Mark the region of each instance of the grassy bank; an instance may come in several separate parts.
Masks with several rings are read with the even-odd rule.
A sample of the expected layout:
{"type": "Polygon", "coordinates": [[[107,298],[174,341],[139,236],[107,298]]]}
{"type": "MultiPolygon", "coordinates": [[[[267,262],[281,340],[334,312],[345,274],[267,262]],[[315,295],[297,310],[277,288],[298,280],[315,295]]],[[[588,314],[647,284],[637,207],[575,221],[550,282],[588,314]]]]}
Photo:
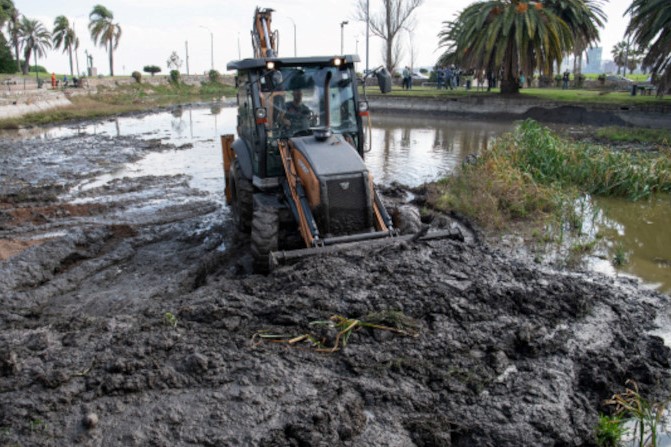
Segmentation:
{"type": "MultiPolygon", "coordinates": [[[[573,89],[563,90],[559,88],[522,88],[518,97],[522,99],[534,99],[552,102],[562,102],[578,104],[603,104],[638,105],[671,105],[671,96],[667,95],[661,99],[654,96],[631,96],[630,91],[601,89],[590,90],[586,89],[573,89]]],[[[439,98],[461,98],[470,96],[481,97],[491,97],[495,98],[500,96],[500,91],[497,87],[490,92],[473,88],[467,90],[462,86],[453,90],[430,87],[415,86],[410,90],[403,90],[396,85],[388,95],[404,97],[439,98]]],[[[366,89],[369,95],[379,95],[375,87],[371,87],[366,89]]]]}
{"type": "Polygon", "coordinates": [[[584,194],[627,197],[635,200],[647,197],[657,192],[671,192],[671,161],[668,150],[655,153],[636,153],[610,150],[606,147],[569,142],[534,121],[526,120],[511,133],[500,138],[472,164],[465,164],[456,175],[442,180],[431,188],[430,203],[439,210],[455,211],[472,219],[487,229],[498,230],[507,229],[521,221],[544,226],[551,222],[570,223],[574,218],[576,198],[584,194]]]}
{"type": "Polygon", "coordinates": [[[71,105],[41,112],[28,114],[21,117],[0,120],[0,129],[15,129],[23,126],[42,125],[65,121],[89,119],[147,110],[157,107],[175,104],[216,99],[226,96],[233,96],[237,92],[231,87],[215,82],[210,82],[197,86],[192,86],[184,84],[175,85],[171,84],[157,85],[146,83],[138,83],[118,85],[113,88],[99,87],[96,92],[88,95],[79,95],[70,97],[71,105]]]}
{"type": "Polygon", "coordinates": [[[597,129],[595,135],[598,139],[616,143],[635,143],[656,145],[662,147],[671,147],[671,130],[662,129],[628,128],[622,127],[610,126],[597,129]]]}

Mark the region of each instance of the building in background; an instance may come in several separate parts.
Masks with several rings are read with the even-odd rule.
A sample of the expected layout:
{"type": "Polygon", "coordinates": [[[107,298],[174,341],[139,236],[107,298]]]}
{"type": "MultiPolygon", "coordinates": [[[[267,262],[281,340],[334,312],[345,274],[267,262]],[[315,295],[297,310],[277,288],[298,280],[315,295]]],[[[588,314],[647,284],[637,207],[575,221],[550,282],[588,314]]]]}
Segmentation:
{"type": "Polygon", "coordinates": [[[585,64],[583,70],[584,73],[602,73],[602,51],[603,51],[602,47],[595,47],[587,49],[587,55],[585,64]]]}

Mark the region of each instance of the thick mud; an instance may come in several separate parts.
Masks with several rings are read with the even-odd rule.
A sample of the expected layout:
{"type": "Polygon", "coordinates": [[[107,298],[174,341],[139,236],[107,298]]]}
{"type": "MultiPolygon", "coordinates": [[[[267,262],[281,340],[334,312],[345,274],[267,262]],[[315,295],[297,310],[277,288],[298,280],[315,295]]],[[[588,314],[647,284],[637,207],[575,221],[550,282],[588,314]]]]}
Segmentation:
{"type": "Polygon", "coordinates": [[[650,399],[666,398],[671,354],[660,338],[648,334],[660,314],[666,314],[667,297],[639,287],[635,281],[542,269],[473,238],[410,242],[311,258],[281,266],[268,276],[252,275],[246,239],[234,235],[228,209],[215,197],[190,187],[186,175],[121,178],[100,185],[92,180],[150,152],[176,149],[160,142],[124,137],[77,136],[65,139],[1,142],[0,249],[0,445],[63,446],[203,445],[212,446],[451,446],[594,445],[594,429],[605,400],[632,378],[650,399]],[[403,332],[356,326],[347,339],[326,323],[333,315],[377,323],[403,332]],[[330,347],[339,342],[335,352],[319,352],[309,339],[330,347]]]}

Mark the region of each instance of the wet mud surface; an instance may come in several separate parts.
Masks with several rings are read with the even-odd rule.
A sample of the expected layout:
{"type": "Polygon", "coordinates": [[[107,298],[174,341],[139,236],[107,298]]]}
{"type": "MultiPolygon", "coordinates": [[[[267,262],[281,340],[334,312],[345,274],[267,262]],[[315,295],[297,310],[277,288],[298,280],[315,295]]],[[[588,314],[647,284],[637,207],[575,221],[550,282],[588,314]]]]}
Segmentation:
{"type": "Polygon", "coordinates": [[[248,273],[251,262],[245,239],[232,234],[230,214],[218,197],[192,188],[186,175],[126,177],[99,184],[92,180],[150,152],[176,149],[163,143],[126,137],[78,136],[63,139],[1,142],[0,234],[0,445],[195,446],[451,446],[594,445],[594,428],[605,399],[624,388],[626,379],[634,379],[649,398],[666,398],[671,356],[661,339],[646,333],[666,310],[668,299],[629,280],[549,270],[515,258],[477,239],[417,241],[300,260],[262,276],[248,273]],[[344,347],[336,329],[322,323],[335,315],[402,329],[405,333],[355,326],[344,347]],[[281,342],[307,334],[331,347],[338,339],[341,349],[331,353],[318,352],[305,336],[294,343],[281,342]]]}

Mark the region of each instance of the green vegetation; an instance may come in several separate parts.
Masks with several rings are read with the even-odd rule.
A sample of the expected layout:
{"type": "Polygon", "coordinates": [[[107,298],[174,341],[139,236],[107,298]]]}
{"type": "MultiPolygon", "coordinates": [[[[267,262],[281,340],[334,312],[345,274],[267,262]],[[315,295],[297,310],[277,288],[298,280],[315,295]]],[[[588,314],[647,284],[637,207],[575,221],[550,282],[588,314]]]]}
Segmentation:
{"type": "Polygon", "coordinates": [[[102,5],[96,4],[89,15],[90,20],[88,26],[94,44],[99,45],[105,48],[109,56],[110,76],[114,76],[113,61],[113,52],[118,47],[120,38],[122,33],[122,29],[118,23],[113,23],[114,17],[114,13],[102,5]]]}
{"type": "Polygon", "coordinates": [[[152,77],[153,76],[157,73],[161,72],[161,68],[155,65],[147,65],[143,67],[143,71],[147,73],[150,73],[152,77]]]}
{"type": "MultiPolygon", "coordinates": [[[[671,160],[666,155],[652,154],[636,154],[612,151],[600,146],[573,143],[562,138],[530,119],[518,125],[514,131],[501,137],[472,164],[465,164],[456,175],[442,180],[432,187],[429,199],[436,208],[446,211],[456,211],[473,219],[488,229],[501,229],[521,220],[546,224],[549,219],[561,222],[562,228],[579,230],[581,225],[575,200],[582,194],[610,195],[641,199],[659,191],[671,192],[671,160]]],[[[582,243],[575,250],[584,250],[586,246],[582,243]]]]}
{"type": "Polygon", "coordinates": [[[618,447],[622,438],[626,431],[623,420],[618,416],[600,415],[598,425],[597,425],[595,437],[597,446],[602,447],[618,447]]]}
{"type": "Polygon", "coordinates": [[[19,26],[20,40],[23,47],[25,61],[23,67],[23,73],[27,75],[30,62],[31,55],[35,55],[35,65],[37,65],[37,56],[46,57],[46,50],[51,48],[51,33],[46,29],[42,23],[37,20],[32,20],[24,16],[22,16],[19,26]]]}
{"type": "Polygon", "coordinates": [[[455,20],[446,22],[440,34],[440,45],[447,48],[438,62],[442,65],[454,64],[466,71],[481,72],[491,74],[501,72],[501,94],[519,93],[522,73],[528,75],[537,72],[550,76],[555,65],[559,65],[567,53],[581,54],[589,45],[599,39],[598,27],[603,25],[605,15],[596,2],[586,2],[582,0],[572,0],[539,2],[482,0],[472,4],[460,12],[455,20]]]}
{"type": "Polygon", "coordinates": [[[639,143],[648,143],[658,145],[664,147],[671,147],[671,131],[664,129],[655,129],[631,128],[611,126],[612,127],[604,127],[597,129],[596,134],[598,138],[614,142],[639,143]]]}
{"type": "Polygon", "coordinates": [[[178,324],[178,320],[176,316],[171,312],[165,312],[164,315],[164,323],[169,326],[173,328],[176,328],[178,324]]]}
{"type": "Polygon", "coordinates": [[[657,94],[662,95],[671,85],[671,64],[669,64],[669,54],[671,54],[671,40],[669,36],[671,32],[671,3],[667,0],[633,0],[626,12],[631,18],[625,34],[633,38],[633,43],[643,50],[644,55],[642,61],[643,65],[650,68],[650,72],[658,88],[657,94]]]}
{"type": "Polygon", "coordinates": [[[628,263],[628,256],[626,250],[623,245],[620,243],[614,247],[614,252],[612,262],[615,267],[620,267],[628,263]]]}
{"type": "Polygon", "coordinates": [[[658,444],[658,431],[665,412],[667,403],[651,402],[644,398],[640,393],[637,384],[630,380],[627,382],[628,388],[624,392],[616,394],[604,403],[615,407],[615,416],[623,418],[634,423],[634,436],[637,447],[656,447],[658,444]]]}
{"type": "Polygon", "coordinates": [[[73,27],[71,26],[67,17],[61,15],[55,18],[54,23],[54,27],[52,35],[54,49],[58,49],[62,47],[64,52],[68,52],[70,71],[70,75],[74,76],[73,54],[73,50],[77,50],[79,46],[79,40],[73,27]]]}

